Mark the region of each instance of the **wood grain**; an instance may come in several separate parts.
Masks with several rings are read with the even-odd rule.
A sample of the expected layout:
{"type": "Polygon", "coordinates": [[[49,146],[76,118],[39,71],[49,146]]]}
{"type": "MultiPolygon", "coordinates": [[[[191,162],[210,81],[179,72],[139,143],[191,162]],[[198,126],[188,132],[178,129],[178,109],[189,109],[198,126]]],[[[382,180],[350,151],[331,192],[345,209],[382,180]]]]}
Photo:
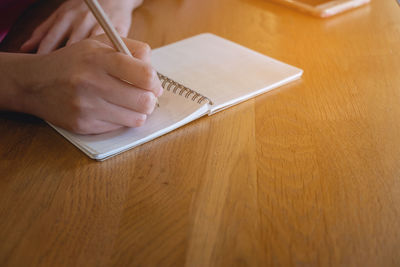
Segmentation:
{"type": "MultiPolygon", "coordinates": [[[[0,113],[0,266],[400,266],[400,95],[399,8],[394,1],[372,1],[369,5],[330,19],[318,19],[263,0],[148,0],[134,13],[130,37],[147,42],[154,48],[203,32],[211,32],[298,67],[305,71],[302,79],[212,116],[198,120],[165,136],[101,163],[89,159],[40,120],[29,116],[6,113],[0,113]]],[[[39,23],[59,4],[55,0],[51,7],[42,0],[22,17],[11,34],[1,46],[1,50],[14,51],[33,30],[35,24],[23,27],[30,18],[39,23]]]]}

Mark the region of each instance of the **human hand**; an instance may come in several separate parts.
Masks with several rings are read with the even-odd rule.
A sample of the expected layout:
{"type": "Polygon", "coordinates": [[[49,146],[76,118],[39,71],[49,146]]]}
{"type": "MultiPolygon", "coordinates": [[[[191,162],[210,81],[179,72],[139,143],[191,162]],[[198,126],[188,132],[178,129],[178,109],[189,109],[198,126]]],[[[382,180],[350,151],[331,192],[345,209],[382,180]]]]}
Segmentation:
{"type": "Polygon", "coordinates": [[[152,113],[156,103],[156,97],[160,96],[163,90],[156,72],[150,65],[150,55],[151,51],[148,45],[134,40],[124,39],[126,44],[133,54],[134,58],[115,51],[105,35],[92,39],[88,39],[45,55],[36,55],[23,65],[31,71],[21,70],[25,74],[23,86],[23,92],[19,94],[22,101],[20,111],[36,115],[53,124],[74,132],[82,134],[96,134],[111,131],[125,126],[130,127],[137,127],[143,125],[148,114],[152,113]]]}
{"type": "MultiPolygon", "coordinates": [[[[48,53],[57,49],[66,42],[67,46],[86,38],[95,36],[104,32],[86,5],[83,0],[67,0],[46,20],[36,28],[32,35],[21,47],[21,52],[30,52],[37,49],[37,53],[42,54],[48,53]]],[[[130,28],[132,11],[141,4],[143,0],[99,0],[100,3],[118,32],[122,37],[126,37],[130,28]]]]}

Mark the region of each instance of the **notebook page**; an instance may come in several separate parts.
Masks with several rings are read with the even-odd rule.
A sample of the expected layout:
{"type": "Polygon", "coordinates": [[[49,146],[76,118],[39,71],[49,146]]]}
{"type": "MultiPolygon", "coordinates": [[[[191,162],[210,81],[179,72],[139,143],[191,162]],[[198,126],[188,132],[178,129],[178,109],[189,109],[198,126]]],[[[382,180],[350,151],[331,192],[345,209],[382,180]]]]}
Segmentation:
{"type": "Polygon", "coordinates": [[[164,89],[164,93],[159,99],[159,103],[160,107],[156,108],[142,127],[134,128],[126,128],[108,133],[96,135],[82,135],[74,134],[52,125],[56,130],[71,142],[77,146],[90,157],[96,159],[101,160],[119,153],[149,141],[173,130],[189,122],[206,114],[208,110],[208,104],[199,104],[188,99],[182,96],[177,95],[164,89]]]}
{"type": "Polygon", "coordinates": [[[302,70],[283,63],[244,47],[232,42],[216,36],[212,34],[202,34],[191,38],[168,45],[153,51],[152,61],[154,66],[159,72],[192,89],[206,96],[212,100],[214,104],[211,108],[211,113],[245,100],[298,78],[302,75],[302,70]]]}

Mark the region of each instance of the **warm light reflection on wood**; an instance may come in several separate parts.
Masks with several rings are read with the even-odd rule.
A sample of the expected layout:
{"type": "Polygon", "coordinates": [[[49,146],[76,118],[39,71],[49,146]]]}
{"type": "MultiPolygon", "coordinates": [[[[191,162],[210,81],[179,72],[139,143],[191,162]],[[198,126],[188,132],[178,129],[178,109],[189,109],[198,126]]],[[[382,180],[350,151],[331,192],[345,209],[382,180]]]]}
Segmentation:
{"type": "MultiPolygon", "coordinates": [[[[305,70],[302,80],[207,118],[203,118],[165,136],[102,163],[93,162],[44,123],[24,117],[1,114],[0,119],[0,266],[396,266],[400,261],[399,247],[400,233],[400,92],[400,56],[399,49],[400,9],[395,1],[373,1],[369,5],[330,19],[319,19],[264,0],[145,0],[144,4],[134,15],[130,36],[158,47],[203,32],[212,32],[305,70]]],[[[16,29],[27,29],[9,36],[8,47],[17,46],[30,34],[31,24],[21,19],[16,29]]],[[[45,16],[42,10],[38,8],[27,13],[25,18],[45,16]]]]}

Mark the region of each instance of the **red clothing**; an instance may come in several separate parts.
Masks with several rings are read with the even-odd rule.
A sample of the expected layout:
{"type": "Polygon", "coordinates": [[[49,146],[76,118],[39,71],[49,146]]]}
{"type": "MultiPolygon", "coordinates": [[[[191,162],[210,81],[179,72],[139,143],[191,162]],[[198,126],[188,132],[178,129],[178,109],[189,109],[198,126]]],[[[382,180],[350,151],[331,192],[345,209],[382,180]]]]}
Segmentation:
{"type": "Polygon", "coordinates": [[[11,28],[13,24],[26,8],[36,0],[0,0],[0,42],[3,40],[11,28]]]}

